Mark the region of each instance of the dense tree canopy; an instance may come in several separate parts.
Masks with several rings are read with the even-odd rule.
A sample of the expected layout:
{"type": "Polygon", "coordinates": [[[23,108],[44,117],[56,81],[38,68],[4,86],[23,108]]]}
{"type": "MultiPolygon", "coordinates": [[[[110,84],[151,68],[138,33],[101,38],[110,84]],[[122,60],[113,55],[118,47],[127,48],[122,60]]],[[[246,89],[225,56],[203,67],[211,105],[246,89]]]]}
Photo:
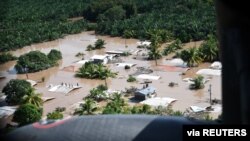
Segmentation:
{"type": "Polygon", "coordinates": [[[41,119],[42,113],[41,115],[40,109],[35,106],[31,104],[24,104],[26,105],[22,105],[15,111],[14,115],[13,120],[19,123],[20,126],[32,123],[37,121],[41,119]]]}
{"type": "Polygon", "coordinates": [[[48,56],[45,54],[39,51],[32,51],[26,54],[22,55],[18,58],[17,64],[15,65],[15,69],[16,69],[18,73],[35,72],[42,70],[44,70],[53,66],[57,64],[57,60],[62,58],[61,54],[59,51],[55,50],[51,50],[48,56]]]}
{"type": "Polygon", "coordinates": [[[24,96],[29,93],[32,88],[30,83],[25,80],[23,80],[13,79],[9,81],[3,89],[2,92],[7,96],[6,98],[6,102],[12,105],[20,104],[24,101],[22,101],[24,96]]]}
{"type": "Polygon", "coordinates": [[[70,1],[66,0],[13,0],[1,0],[0,8],[2,12],[1,11],[0,18],[0,51],[6,51],[16,49],[34,43],[45,41],[52,40],[62,37],[66,34],[78,33],[87,29],[88,29],[88,25],[85,20],[69,21],[68,18],[81,16],[89,0],[74,0],[70,1]]]}
{"type": "MultiPolygon", "coordinates": [[[[127,34],[133,37],[150,39],[149,32],[153,30],[161,30],[170,31],[175,38],[179,38],[183,42],[187,42],[191,40],[201,40],[206,38],[209,33],[214,34],[216,29],[215,24],[215,11],[214,4],[209,0],[204,1],[194,0],[189,0],[185,1],[181,0],[153,0],[155,1],[147,0],[142,1],[140,0],[136,0],[135,3],[136,9],[138,9],[138,14],[128,18],[128,16],[125,20],[107,21],[98,21],[96,32],[102,34],[108,34],[112,36],[122,36],[126,30],[127,33],[134,33],[132,34],[127,34]]],[[[107,0],[99,3],[99,7],[105,7],[106,4],[111,1],[107,0]]],[[[103,0],[95,0],[91,3],[97,3],[103,0]]],[[[100,14],[104,12],[109,8],[104,8],[100,13],[100,14]]],[[[98,16],[98,12],[95,14],[98,16]]]]}
{"type": "Polygon", "coordinates": [[[2,53],[4,54],[0,54],[0,64],[1,64],[5,63],[9,61],[15,60],[18,58],[9,53],[2,53]]]}
{"type": "Polygon", "coordinates": [[[215,24],[215,7],[213,1],[209,0],[202,1],[198,0],[142,0],[70,0],[26,0],[25,2],[21,0],[3,0],[0,8],[2,12],[0,18],[1,26],[0,37],[0,51],[4,51],[16,49],[30,44],[44,41],[53,40],[62,37],[66,34],[78,33],[85,30],[94,30],[100,34],[107,34],[113,36],[123,36],[127,38],[132,37],[142,39],[150,39],[150,34],[155,31],[161,32],[162,39],[167,40],[165,39],[179,38],[182,42],[186,42],[194,40],[204,40],[208,34],[215,34],[216,27],[215,24]],[[73,21],[68,18],[83,16],[84,19],[73,21]]]}
{"type": "Polygon", "coordinates": [[[61,59],[62,59],[62,55],[60,51],[53,49],[52,49],[47,56],[48,56],[49,59],[55,62],[61,59]]]}

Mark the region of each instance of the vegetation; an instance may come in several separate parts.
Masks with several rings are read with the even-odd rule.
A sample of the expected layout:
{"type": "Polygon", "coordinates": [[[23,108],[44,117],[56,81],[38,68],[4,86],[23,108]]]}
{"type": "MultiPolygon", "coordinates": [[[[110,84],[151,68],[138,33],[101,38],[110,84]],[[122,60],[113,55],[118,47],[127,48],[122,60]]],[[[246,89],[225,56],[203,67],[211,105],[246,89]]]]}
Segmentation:
{"type": "Polygon", "coordinates": [[[144,0],[143,2],[140,0],[90,0],[76,0],[72,1],[62,0],[56,0],[52,1],[48,0],[27,0],[21,4],[19,0],[11,0],[1,2],[1,10],[3,11],[0,17],[1,18],[0,45],[0,51],[6,51],[16,49],[34,43],[51,40],[63,37],[66,34],[78,33],[85,30],[94,30],[100,34],[105,34],[113,36],[122,36],[126,38],[151,39],[151,35],[156,33],[159,34],[162,42],[175,38],[179,38],[183,42],[202,40],[206,38],[209,33],[215,35],[216,28],[215,23],[215,8],[214,3],[210,0],[201,1],[197,0],[190,0],[186,1],[178,0],[170,0],[166,1],[160,0],[144,0]],[[68,20],[69,18],[83,16],[85,20],[68,20]]]}
{"type": "Polygon", "coordinates": [[[13,79],[9,81],[3,89],[2,91],[6,96],[6,102],[9,104],[14,105],[21,104],[22,102],[23,97],[30,92],[33,88],[32,88],[30,83],[24,80],[13,79]]]}
{"type": "Polygon", "coordinates": [[[95,49],[99,49],[104,48],[105,43],[106,44],[104,40],[100,39],[98,39],[95,43],[95,49]]]}
{"type": "Polygon", "coordinates": [[[118,73],[111,72],[111,70],[107,68],[102,64],[94,64],[90,62],[88,62],[84,64],[77,72],[75,76],[77,77],[91,79],[100,79],[105,80],[105,84],[107,87],[107,84],[106,79],[110,77],[112,77],[112,78],[116,76],[117,74],[118,73]]]}
{"type": "Polygon", "coordinates": [[[148,53],[148,59],[150,60],[154,59],[155,61],[156,66],[157,64],[157,59],[160,59],[162,57],[160,51],[159,52],[160,44],[161,40],[159,35],[156,34],[152,36],[151,40],[150,49],[148,53]]]}
{"type": "Polygon", "coordinates": [[[211,62],[215,61],[219,59],[219,51],[217,45],[217,41],[215,37],[216,36],[209,35],[207,40],[204,42],[202,44],[200,48],[200,54],[202,59],[207,62],[211,62]]]}
{"type": "Polygon", "coordinates": [[[199,63],[204,62],[211,62],[215,61],[219,59],[219,51],[217,45],[217,41],[214,35],[209,35],[207,40],[204,42],[202,44],[200,48],[195,48],[195,47],[188,49],[180,51],[182,52],[177,52],[176,55],[176,57],[178,57],[182,59],[188,63],[186,64],[190,67],[193,67],[199,65],[199,63]]]}
{"type": "Polygon", "coordinates": [[[22,103],[24,104],[28,104],[26,103],[34,105],[37,107],[41,107],[43,103],[43,101],[41,97],[41,94],[39,94],[35,93],[35,89],[33,88],[29,88],[27,93],[22,98],[22,103]]]}
{"type": "Polygon", "coordinates": [[[97,105],[95,101],[92,99],[88,98],[84,100],[84,104],[81,104],[81,107],[78,109],[76,109],[75,114],[84,115],[90,115],[95,114],[93,113],[97,111],[97,105]]]}
{"type": "Polygon", "coordinates": [[[129,74],[129,79],[128,77],[127,82],[135,82],[136,80],[136,78],[130,75],[129,74]]]}
{"type": "Polygon", "coordinates": [[[53,63],[54,65],[58,60],[62,59],[62,55],[60,51],[53,49],[52,49],[47,56],[49,60],[51,60],[53,63]]]}
{"type": "Polygon", "coordinates": [[[175,40],[175,41],[168,46],[164,48],[163,52],[162,53],[163,55],[167,55],[176,51],[182,48],[182,44],[180,40],[178,39],[175,40]]]}
{"type": "Polygon", "coordinates": [[[79,52],[74,56],[77,57],[84,57],[85,54],[81,52],[79,52]]]}
{"type": "Polygon", "coordinates": [[[19,123],[20,126],[26,125],[37,121],[41,119],[42,113],[41,114],[40,109],[35,106],[31,104],[24,104],[26,105],[22,105],[15,111],[13,119],[14,121],[19,123]]]}
{"type": "Polygon", "coordinates": [[[36,43],[46,41],[54,40],[62,37],[67,34],[71,34],[78,33],[85,30],[93,29],[93,24],[89,24],[84,20],[80,20],[74,21],[68,20],[68,18],[77,17],[81,16],[87,5],[87,0],[76,0],[72,1],[64,0],[42,0],[44,1],[36,0],[25,0],[25,2],[18,0],[5,0],[1,2],[1,10],[0,23],[1,27],[0,36],[0,51],[5,51],[17,49],[23,47],[32,43],[36,43]]]}
{"type": "Polygon", "coordinates": [[[53,111],[53,112],[47,114],[47,119],[53,119],[51,120],[62,119],[63,118],[63,114],[61,112],[57,111],[53,111]]]}
{"type": "Polygon", "coordinates": [[[86,51],[90,51],[95,49],[94,48],[92,45],[88,45],[86,51]]]}
{"type": "Polygon", "coordinates": [[[179,38],[183,42],[187,42],[193,40],[200,40],[205,39],[208,34],[215,34],[216,29],[215,22],[215,7],[212,1],[208,0],[203,1],[193,0],[184,1],[180,0],[167,0],[169,1],[157,0],[152,1],[150,0],[144,0],[143,2],[140,0],[131,1],[113,0],[92,0],[87,8],[84,12],[84,17],[91,21],[97,21],[97,25],[96,32],[100,34],[107,34],[113,36],[123,36],[127,38],[151,39],[150,34],[155,32],[162,33],[161,38],[165,41],[174,38],[179,38]],[[126,16],[124,18],[124,11],[126,12],[126,16]]]}
{"type": "Polygon", "coordinates": [[[100,39],[99,39],[95,42],[94,46],[90,45],[88,45],[86,51],[89,51],[99,49],[105,48],[104,45],[106,44],[104,40],[100,39]]]}
{"type": "Polygon", "coordinates": [[[192,89],[200,89],[204,88],[204,77],[200,75],[198,76],[192,80],[190,80],[194,83],[190,84],[189,88],[192,89]]]}
{"type": "Polygon", "coordinates": [[[1,54],[0,55],[0,64],[6,63],[6,62],[15,60],[18,58],[9,53],[3,53],[1,54]]]}
{"type": "Polygon", "coordinates": [[[90,90],[90,95],[86,98],[90,98],[93,99],[97,101],[105,100],[108,99],[107,95],[103,92],[107,90],[107,87],[103,85],[100,85],[98,86],[97,87],[90,90]]]}
{"type": "Polygon", "coordinates": [[[116,114],[123,113],[125,108],[123,107],[128,104],[126,104],[126,103],[120,94],[116,93],[114,95],[113,93],[113,98],[111,98],[111,101],[107,103],[107,104],[104,108],[102,112],[104,114],[116,114]]]}
{"type": "Polygon", "coordinates": [[[55,110],[55,111],[60,112],[62,112],[66,110],[66,108],[64,107],[57,107],[55,110]]]}
{"type": "Polygon", "coordinates": [[[201,57],[200,52],[198,48],[192,47],[194,48],[191,48],[187,50],[183,50],[179,53],[176,54],[176,56],[180,58],[186,62],[188,63],[186,64],[190,67],[198,66],[203,60],[201,57]]]}
{"type": "Polygon", "coordinates": [[[59,51],[55,50],[51,50],[48,56],[45,54],[39,51],[32,51],[26,54],[22,55],[18,58],[17,64],[15,65],[15,69],[16,69],[18,73],[35,72],[42,70],[44,70],[56,65],[57,65],[57,61],[62,58],[61,54],[59,51]]]}

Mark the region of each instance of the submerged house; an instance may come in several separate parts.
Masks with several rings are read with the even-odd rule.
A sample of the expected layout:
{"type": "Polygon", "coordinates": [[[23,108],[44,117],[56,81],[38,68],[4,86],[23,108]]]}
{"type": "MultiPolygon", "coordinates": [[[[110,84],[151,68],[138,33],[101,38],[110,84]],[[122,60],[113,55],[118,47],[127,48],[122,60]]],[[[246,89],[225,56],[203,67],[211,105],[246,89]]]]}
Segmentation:
{"type": "Polygon", "coordinates": [[[90,61],[94,63],[97,63],[106,64],[110,61],[115,59],[115,58],[119,56],[115,55],[110,55],[106,54],[104,55],[95,55],[91,57],[90,61]]]}
{"type": "Polygon", "coordinates": [[[104,55],[95,55],[91,57],[91,61],[94,63],[98,63],[107,64],[108,62],[108,56],[104,55]]]}
{"type": "Polygon", "coordinates": [[[149,98],[155,97],[156,95],[155,91],[157,90],[155,88],[150,86],[150,87],[143,88],[135,92],[135,99],[138,100],[145,100],[149,98]]]}

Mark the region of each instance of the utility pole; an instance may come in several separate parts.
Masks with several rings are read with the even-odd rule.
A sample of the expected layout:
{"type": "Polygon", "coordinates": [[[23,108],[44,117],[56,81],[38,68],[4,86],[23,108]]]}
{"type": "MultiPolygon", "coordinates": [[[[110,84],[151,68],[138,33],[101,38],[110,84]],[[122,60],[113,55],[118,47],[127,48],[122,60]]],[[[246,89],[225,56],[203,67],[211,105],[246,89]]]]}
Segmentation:
{"type": "Polygon", "coordinates": [[[209,99],[210,103],[210,107],[212,105],[212,101],[211,97],[212,93],[212,85],[210,83],[208,91],[209,93],[210,98],[209,99]]]}

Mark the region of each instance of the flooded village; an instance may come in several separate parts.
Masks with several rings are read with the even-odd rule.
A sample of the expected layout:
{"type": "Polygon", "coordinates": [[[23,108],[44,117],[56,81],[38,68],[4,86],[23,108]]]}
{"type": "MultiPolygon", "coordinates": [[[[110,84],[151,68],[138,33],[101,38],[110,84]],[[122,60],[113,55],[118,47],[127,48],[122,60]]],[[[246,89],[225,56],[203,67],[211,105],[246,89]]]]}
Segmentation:
{"type": "MultiPolygon", "coordinates": [[[[105,65],[113,72],[117,73],[116,77],[112,78],[107,78],[108,91],[114,91],[123,93],[132,88],[138,88],[133,93],[125,98],[129,105],[134,105],[147,104],[151,106],[166,106],[171,105],[173,110],[184,112],[188,111],[193,112],[207,111],[206,108],[211,106],[211,100],[218,102],[212,105],[213,109],[208,112],[215,120],[221,113],[221,67],[218,61],[213,67],[212,63],[203,63],[196,67],[188,67],[182,59],[174,58],[172,53],[157,60],[157,65],[154,60],[148,60],[144,58],[148,51],[146,48],[137,48],[141,40],[135,39],[126,39],[118,37],[113,37],[96,35],[93,31],[71,35],[68,35],[62,38],[52,41],[34,44],[9,52],[17,57],[26,53],[37,50],[47,54],[53,49],[59,50],[62,54],[62,60],[59,61],[57,66],[48,69],[33,73],[17,74],[14,68],[16,61],[8,62],[0,65],[0,87],[1,91],[8,82],[12,79],[20,79],[29,80],[34,83],[34,87],[36,92],[41,94],[44,101],[43,106],[43,119],[48,113],[53,112],[56,108],[61,107],[66,108],[63,113],[64,117],[72,116],[76,108],[74,106],[90,94],[90,90],[101,84],[106,85],[104,80],[80,78],[74,76],[81,66],[88,61],[98,59],[103,61],[105,65]],[[201,74],[204,78],[205,86],[203,89],[195,90],[190,89],[191,80],[201,74]],[[105,48],[90,51],[86,51],[88,45],[93,45],[97,39],[101,39],[105,41],[105,48]],[[130,75],[137,79],[135,82],[126,82],[130,75]],[[146,93],[144,98],[137,100],[135,96],[146,93]],[[124,51],[128,52],[132,55],[124,56],[119,54],[124,51]],[[84,54],[77,57],[78,53],[84,54]],[[129,69],[124,68],[129,65],[129,69]],[[106,57],[109,61],[105,62],[106,57]],[[151,95],[150,91],[155,94],[151,95]]],[[[183,49],[200,46],[202,41],[183,43],[183,49]]],[[[171,43],[163,43],[162,48],[169,45],[171,43]]],[[[105,105],[105,102],[101,102],[97,105],[105,105]]],[[[3,97],[4,100],[4,95],[0,95],[3,97]]]]}

